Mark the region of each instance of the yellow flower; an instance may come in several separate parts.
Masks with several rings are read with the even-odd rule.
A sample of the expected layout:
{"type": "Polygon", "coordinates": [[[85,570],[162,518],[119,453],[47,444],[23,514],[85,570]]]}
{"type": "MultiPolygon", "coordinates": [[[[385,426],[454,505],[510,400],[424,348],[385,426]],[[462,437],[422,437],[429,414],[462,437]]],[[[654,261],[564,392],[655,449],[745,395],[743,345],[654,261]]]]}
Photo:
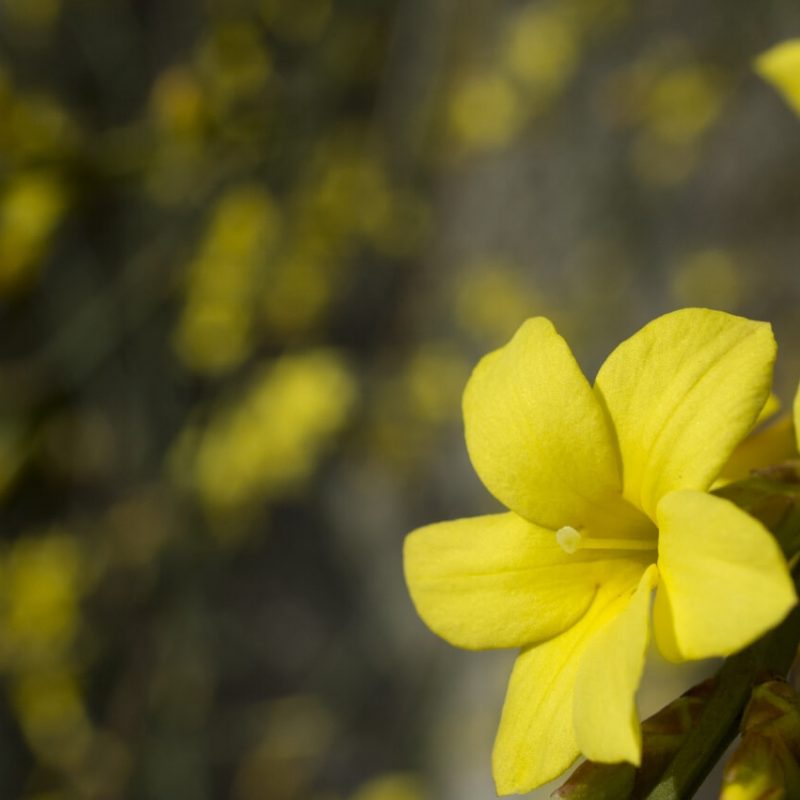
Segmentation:
{"type": "Polygon", "coordinates": [[[431,629],[454,645],[474,649],[521,647],[512,675],[492,758],[498,793],[527,792],[564,772],[581,753],[595,761],[640,763],[641,743],[634,696],[641,677],[649,632],[650,594],[657,587],[653,626],[661,652],[673,661],[727,655],[745,646],[781,621],[797,600],[785,561],[769,531],[730,502],[705,493],[737,444],[751,429],[768,397],[776,346],[769,325],[706,309],[685,309],[660,317],[620,345],[602,366],[593,388],[582,374],[567,345],[546,318],[529,319],[506,346],[482,359],[467,384],[463,404],[467,447],[478,476],[509,512],[430,525],[409,535],[405,545],[405,577],[418,612],[431,629]]]}
{"type": "Polygon", "coordinates": [[[800,114],[800,39],[793,39],[778,44],[758,57],[755,63],[755,69],[762,78],[772,84],[783,96],[796,113],[800,114]]]}

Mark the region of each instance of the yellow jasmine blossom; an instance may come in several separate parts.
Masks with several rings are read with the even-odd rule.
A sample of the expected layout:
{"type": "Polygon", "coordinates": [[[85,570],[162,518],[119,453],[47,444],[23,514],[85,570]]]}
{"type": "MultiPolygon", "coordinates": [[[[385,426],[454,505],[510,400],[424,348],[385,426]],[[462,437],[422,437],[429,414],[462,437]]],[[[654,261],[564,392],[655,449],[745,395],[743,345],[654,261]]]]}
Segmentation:
{"type": "Polygon", "coordinates": [[[727,501],[706,493],[739,441],[750,432],[768,396],[776,346],[769,325],[705,309],[683,309],[656,319],[616,349],[601,368],[593,387],[585,378],[568,347],[546,318],[527,320],[507,345],[482,359],[469,379],[463,401],[467,447],[478,476],[508,512],[429,525],[410,534],[405,543],[405,576],[417,611],[431,629],[454,645],[474,649],[521,647],[512,673],[493,756],[494,777],[499,794],[528,791],[560,775],[581,754],[600,762],[641,762],[641,739],[634,698],[641,676],[649,633],[650,595],[657,586],[653,625],[659,649],[673,661],[728,655],[750,643],[783,619],[796,600],[786,563],[774,539],[761,524],[727,501]]]}
{"type": "Polygon", "coordinates": [[[755,63],[755,69],[762,78],[772,84],[782,95],[796,113],[800,114],[800,38],[796,38],[778,44],[758,57],[755,63]]]}

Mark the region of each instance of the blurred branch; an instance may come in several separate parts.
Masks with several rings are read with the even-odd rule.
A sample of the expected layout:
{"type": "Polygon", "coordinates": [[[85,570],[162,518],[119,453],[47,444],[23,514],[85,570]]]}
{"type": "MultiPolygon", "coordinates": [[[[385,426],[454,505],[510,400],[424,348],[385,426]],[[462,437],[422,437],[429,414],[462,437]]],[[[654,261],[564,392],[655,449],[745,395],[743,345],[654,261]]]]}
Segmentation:
{"type": "Polygon", "coordinates": [[[2,412],[13,412],[37,407],[56,391],[73,390],[81,386],[95,372],[133,335],[147,323],[174,291],[175,284],[167,267],[173,263],[182,263],[176,252],[174,237],[169,234],[149,243],[128,261],[116,279],[103,289],[96,292],[64,322],[40,351],[27,358],[0,364],[0,383],[14,387],[14,392],[5,393],[2,400],[2,412]]]}

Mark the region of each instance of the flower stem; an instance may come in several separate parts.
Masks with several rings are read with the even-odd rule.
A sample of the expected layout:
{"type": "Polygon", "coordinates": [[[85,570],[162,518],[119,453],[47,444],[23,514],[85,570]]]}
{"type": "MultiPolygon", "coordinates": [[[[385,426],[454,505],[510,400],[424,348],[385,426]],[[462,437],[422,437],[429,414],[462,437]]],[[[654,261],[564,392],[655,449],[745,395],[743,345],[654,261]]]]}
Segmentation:
{"type": "Polygon", "coordinates": [[[763,677],[786,674],[793,661],[800,638],[800,608],[796,608],[778,628],[744,651],[727,659],[717,675],[716,685],[696,726],[690,733],[654,788],[646,795],[646,800],[684,800],[691,797],[721,756],[725,749],[737,734],[740,720],[754,685],[763,677]]]}
{"type": "MultiPolygon", "coordinates": [[[[717,675],[715,687],[697,724],[689,734],[655,786],[644,800],[684,800],[692,796],[738,732],[740,720],[755,684],[774,675],[785,676],[794,660],[800,640],[800,607],[796,607],[780,626],[740,653],[727,659],[717,675]]],[[[774,474],[764,474],[725,488],[718,493],[746,510],[770,528],[789,558],[793,559],[800,550],[800,471],[796,465],[786,465],[774,474]]],[[[795,569],[795,585],[800,590],[800,571],[795,569]]]]}

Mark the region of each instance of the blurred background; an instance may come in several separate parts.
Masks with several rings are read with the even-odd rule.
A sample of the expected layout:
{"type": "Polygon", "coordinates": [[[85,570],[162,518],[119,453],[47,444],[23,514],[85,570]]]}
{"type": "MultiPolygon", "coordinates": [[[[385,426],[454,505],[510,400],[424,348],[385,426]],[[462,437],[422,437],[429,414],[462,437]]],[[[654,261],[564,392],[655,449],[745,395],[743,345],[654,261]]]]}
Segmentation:
{"type": "MultiPolygon", "coordinates": [[[[429,633],[414,614],[402,580],[402,537],[419,524],[497,509],[469,467],[462,436],[459,396],[472,365],[532,314],[551,317],[591,376],[612,347],[656,314],[684,305],[706,305],[773,322],[781,349],[776,388],[786,402],[800,375],[800,121],[752,71],[752,58],[778,41],[800,34],[800,7],[792,0],[710,2],[600,0],[0,0],[0,737],[0,797],[36,800],[216,800],[486,800],[493,797],[489,755],[513,653],[478,654],[455,651],[429,633]]],[[[655,663],[641,703],[649,714],[699,677],[655,663]]]]}

